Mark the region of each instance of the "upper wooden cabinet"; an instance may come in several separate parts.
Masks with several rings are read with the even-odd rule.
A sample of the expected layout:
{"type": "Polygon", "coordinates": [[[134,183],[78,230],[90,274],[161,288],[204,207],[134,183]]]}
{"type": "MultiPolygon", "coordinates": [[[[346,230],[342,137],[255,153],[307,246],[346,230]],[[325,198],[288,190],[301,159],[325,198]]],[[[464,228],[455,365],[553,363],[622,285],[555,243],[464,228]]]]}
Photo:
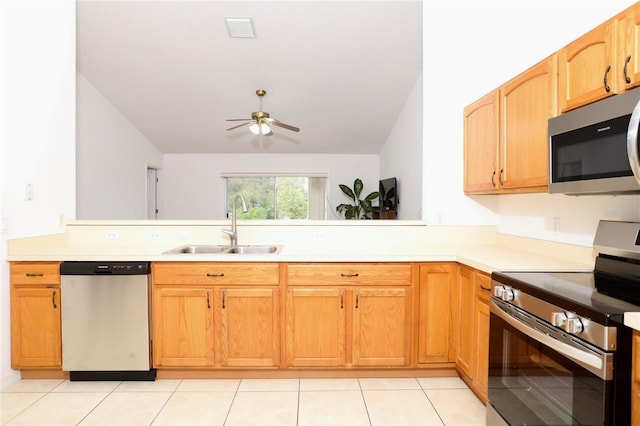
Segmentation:
{"type": "Polygon", "coordinates": [[[548,135],[547,124],[549,119],[557,114],[557,55],[552,55],[505,84],[499,90],[500,114],[500,130],[499,134],[500,148],[500,169],[498,175],[498,186],[505,192],[546,192],[548,188],[548,135]]]}
{"type": "Polygon", "coordinates": [[[492,194],[522,192],[546,192],[548,187],[548,151],[547,120],[557,114],[557,56],[552,55],[467,107],[464,112],[465,142],[465,178],[464,189],[466,194],[492,194]]]}
{"type": "Polygon", "coordinates": [[[498,91],[493,91],[468,106],[464,110],[464,193],[491,193],[497,190],[498,151],[498,91]]]}
{"type": "Polygon", "coordinates": [[[617,58],[616,34],[618,19],[611,19],[564,47],[558,52],[559,62],[559,78],[558,87],[560,112],[565,112],[617,93],[621,90],[619,68],[623,67],[622,61],[617,58]]]}
{"type": "Polygon", "coordinates": [[[640,3],[636,3],[620,15],[618,20],[619,48],[618,60],[623,60],[622,71],[622,86],[627,90],[640,85],[640,3]]]}

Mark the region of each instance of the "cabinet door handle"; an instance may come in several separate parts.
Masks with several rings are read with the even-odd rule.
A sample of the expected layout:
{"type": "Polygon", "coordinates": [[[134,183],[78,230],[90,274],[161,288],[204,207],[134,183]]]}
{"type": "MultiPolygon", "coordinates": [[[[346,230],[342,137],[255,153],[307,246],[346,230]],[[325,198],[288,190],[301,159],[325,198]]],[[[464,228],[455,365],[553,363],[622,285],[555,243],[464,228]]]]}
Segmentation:
{"type": "Polygon", "coordinates": [[[480,283],[480,288],[483,290],[487,291],[491,291],[491,287],[488,288],[481,284],[480,283]]]}
{"type": "Polygon", "coordinates": [[[491,177],[491,181],[492,185],[494,188],[496,187],[495,178],[496,173],[495,170],[494,170],[491,177]]]}
{"type": "Polygon", "coordinates": [[[57,309],[56,298],[56,290],[54,290],[52,294],[52,304],[54,309],[57,309]]]}
{"type": "Polygon", "coordinates": [[[603,81],[604,83],[605,91],[608,93],[612,90],[608,84],[608,79],[607,81],[608,75],[609,71],[610,73],[611,67],[610,65],[606,68],[603,81]]]}
{"type": "Polygon", "coordinates": [[[206,276],[209,277],[224,277],[224,273],[215,274],[214,272],[214,274],[210,273],[207,273],[206,276]]]}
{"type": "Polygon", "coordinates": [[[628,55],[625,60],[624,68],[623,71],[626,83],[628,84],[631,83],[631,79],[628,74],[628,64],[629,64],[632,57],[631,55],[628,55]]]}
{"type": "Polygon", "coordinates": [[[26,273],[26,276],[29,277],[42,277],[45,275],[42,273],[26,273]]]}
{"type": "Polygon", "coordinates": [[[224,290],[222,290],[222,309],[225,309],[226,307],[226,291],[224,290]]]}
{"type": "Polygon", "coordinates": [[[207,304],[207,308],[210,309],[211,309],[210,298],[210,291],[208,291],[206,292],[207,304]]]}
{"type": "Polygon", "coordinates": [[[499,181],[501,186],[504,187],[504,176],[503,178],[504,173],[504,169],[501,169],[500,172],[499,177],[499,181]]]}
{"type": "Polygon", "coordinates": [[[359,291],[356,290],[355,294],[356,298],[355,303],[355,309],[358,309],[359,307],[359,291]]]}
{"type": "Polygon", "coordinates": [[[359,275],[359,273],[341,273],[341,276],[344,277],[349,277],[347,278],[354,277],[358,277],[359,275]]]}
{"type": "Polygon", "coordinates": [[[344,309],[344,291],[340,291],[340,309],[344,309]]]}

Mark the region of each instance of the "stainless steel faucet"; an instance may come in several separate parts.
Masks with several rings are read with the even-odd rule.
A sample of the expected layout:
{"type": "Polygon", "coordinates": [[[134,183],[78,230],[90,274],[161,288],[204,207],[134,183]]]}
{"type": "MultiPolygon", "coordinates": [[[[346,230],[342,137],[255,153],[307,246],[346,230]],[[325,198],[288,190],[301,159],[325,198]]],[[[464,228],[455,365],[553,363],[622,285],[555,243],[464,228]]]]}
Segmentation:
{"type": "Polygon", "coordinates": [[[237,246],[237,217],[236,219],[237,204],[238,198],[242,203],[242,212],[248,212],[248,208],[246,202],[244,198],[241,194],[236,194],[236,196],[234,197],[232,213],[232,226],[231,230],[227,229],[223,229],[222,232],[230,236],[231,244],[233,246],[237,246]]]}

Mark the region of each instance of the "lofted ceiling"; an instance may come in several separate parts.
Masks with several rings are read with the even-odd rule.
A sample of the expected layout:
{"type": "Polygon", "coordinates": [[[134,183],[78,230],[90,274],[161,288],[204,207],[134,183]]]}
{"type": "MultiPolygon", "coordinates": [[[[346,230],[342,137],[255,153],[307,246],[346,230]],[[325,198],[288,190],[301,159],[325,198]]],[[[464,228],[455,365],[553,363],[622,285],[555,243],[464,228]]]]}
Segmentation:
{"type": "Polygon", "coordinates": [[[163,153],[308,153],[375,154],[379,153],[422,69],[422,1],[112,1],[78,0],[77,5],[77,70],[163,153]],[[260,110],[256,89],[266,89],[262,107],[271,117],[302,129],[299,133],[274,127],[274,136],[254,136],[246,126],[230,131],[226,129],[240,123],[224,121],[229,118],[250,118],[251,112],[260,110]],[[256,38],[230,38],[224,17],[252,18],[256,38]]]}

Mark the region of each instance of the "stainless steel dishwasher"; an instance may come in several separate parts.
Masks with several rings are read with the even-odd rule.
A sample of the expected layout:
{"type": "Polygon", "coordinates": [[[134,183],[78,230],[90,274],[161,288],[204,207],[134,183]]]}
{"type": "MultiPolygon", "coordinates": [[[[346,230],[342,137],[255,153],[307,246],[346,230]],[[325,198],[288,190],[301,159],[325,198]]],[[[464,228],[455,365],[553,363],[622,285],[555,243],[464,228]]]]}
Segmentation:
{"type": "Polygon", "coordinates": [[[61,280],[62,356],[63,371],[70,371],[70,381],[95,380],[155,380],[156,370],[151,368],[149,292],[149,282],[150,266],[149,262],[62,262],[60,268],[61,280]]]}

